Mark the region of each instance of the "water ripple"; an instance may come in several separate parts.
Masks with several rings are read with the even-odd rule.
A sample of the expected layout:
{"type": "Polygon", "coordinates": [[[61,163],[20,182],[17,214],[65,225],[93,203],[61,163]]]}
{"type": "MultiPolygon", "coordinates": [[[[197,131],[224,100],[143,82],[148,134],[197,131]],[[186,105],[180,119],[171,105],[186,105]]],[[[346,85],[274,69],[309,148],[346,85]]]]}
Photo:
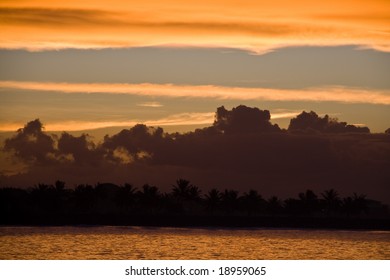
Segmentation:
{"type": "Polygon", "coordinates": [[[312,230],[236,229],[213,229],[122,227],[0,227],[0,259],[295,259],[390,259],[390,232],[372,231],[346,231],[312,230]]]}

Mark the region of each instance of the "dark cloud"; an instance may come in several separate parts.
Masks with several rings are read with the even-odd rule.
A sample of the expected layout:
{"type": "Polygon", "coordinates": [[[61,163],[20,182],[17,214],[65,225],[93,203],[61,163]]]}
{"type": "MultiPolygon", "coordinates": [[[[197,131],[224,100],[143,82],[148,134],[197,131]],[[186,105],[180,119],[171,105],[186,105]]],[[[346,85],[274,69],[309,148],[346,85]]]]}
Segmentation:
{"type": "Polygon", "coordinates": [[[101,149],[96,147],[94,143],[88,139],[88,135],[84,134],[78,137],[76,137],[68,133],[64,132],[61,136],[58,141],[58,153],[64,158],[77,163],[82,164],[82,163],[97,164],[102,158],[102,153],[101,149]]]}
{"type": "Polygon", "coordinates": [[[290,120],[290,124],[288,128],[289,131],[314,131],[326,133],[369,133],[370,131],[368,127],[359,127],[352,125],[350,125],[345,122],[340,122],[335,118],[331,118],[327,115],[321,118],[313,111],[309,112],[304,111],[296,117],[290,120]]]}
{"type": "Polygon", "coordinates": [[[217,108],[216,119],[214,125],[217,129],[225,133],[244,133],[267,132],[275,132],[280,131],[279,126],[270,124],[270,118],[271,116],[268,110],[263,111],[257,108],[251,108],[241,105],[229,111],[222,107],[217,108]]]}
{"type": "Polygon", "coordinates": [[[16,157],[27,160],[35,159],[41,165],[30,163],[30,172],[22,175],[1,178],[2,182],[12,185],[23,180],[31,185],[37,182],[52,182],[57,179],[63,180],[71,184],[105,182],[142,184],[147,183],[167,188],[178,178],[186,178],[205,189],[214,187],[238,189],[242,191],[256,189],[264,196],[275,194],[282,196],[291,196],[305,189],[311,189],[317,192],[332,188],[338,189],[343,195],[355,192],[366,194],[373,198],[390,197],[390,191],[388,187],[390,164],[390,134],[372,134],[365,130],[326,117],[320,117],[314,112],[304,112],[292,121],[289,130],[281,130],[270,122],[270,113],[266,110],[239,106],[228,111],[223,106],[217,109],[215,122],[212,126],[184,134],[167,134],[160,128],[148,127],[140,124],[111,136],[106,136],[101,143],[95,144],[85,135],[76,137],[64,132],[59,138],[45,134],[42,130],[42,124],[37,120],[29,123],[13,137],[6,140],[5,149],[14,151],[16,157]],[[302,130],[306,133],[295,133],[302,130]]]}
{"type": "Polygon", "coordinates": [[[50,162],[50,155],[55,152],[54,147],[54,139],[48,135],[43,132],[43,126],[39,119],[28,122],[24,127],[18,130],[16,136],[6,139],[5,142],[4,149],[7,151],[13,151],[16,156],[28,161],[35,161],[40,163],[45,162],[50,162]]]}
{"type": "Polygon", "coordinates": [[[139,124],[130,129],[125,129],[115,135],[111,136],[105,136],[104,141],[101,147],[107,152],[109,157],[112,159],[116,157],[117,159],[121,159],[120,155],[115,157],[115,151],[117,151],[117,155],[122,152],[123,155],[123,148],[130,155],[132,159],[137,160],[141,160],[148,159],[154,155],[155,151],[160,151],[165,143],[165,142],[169,140],[169,137],[164,137],[162,128],[147,127],[147,125],[139,124]]]}

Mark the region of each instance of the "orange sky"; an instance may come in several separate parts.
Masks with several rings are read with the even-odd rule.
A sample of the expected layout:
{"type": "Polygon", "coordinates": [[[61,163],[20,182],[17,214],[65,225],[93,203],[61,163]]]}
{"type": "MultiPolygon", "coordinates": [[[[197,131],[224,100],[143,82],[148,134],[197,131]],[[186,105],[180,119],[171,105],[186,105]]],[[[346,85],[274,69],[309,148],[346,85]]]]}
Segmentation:
{"type": "Polygon", "coordinates": [[[244,48],[259,52],[282,46],[297,45],[340,45],[351,44],[368,46],[383,50],[390,51],[390,1],[383,0],[311,1],[307,0],[293,1],[278,0],[274,1],[220,1],[191,1],[126,1],[73,1],[6,0],[0,2],[0,32],[2,36],[0,48],[20,48],[37,49],[73,47],[82,48],[99,47],[113,47],[165,45],[219,46],[244,48]]]}
{"type": "MultiPolygon", "coordinates": [[[[0,49],[18,49],[39,50],[73,48],[85,49],[154,46],[180,46],[238,48],[263,53],[279,48],[294,46],[338,46],[353,45],[354,53],[363,48],[374,48],[387,56],[390,51],[390,0],[332,0],[324,1],[302,0],[295,1],[287,0],[213,0],[156,0],[142,1],[104,0],[70,0],[66,1],[50,0],[0,0],[0,49]]],[[[309,102],[313,104],[330,102],[386,106],[390,104],[390,93],[385,74],[389,71],[387,60],[370,53],[357,62],[357,57],[338,55],[330,58],[331,67],[322,60],[308,64],[299,71],[297,66],[302,64],[295,54],[286,52],[267,60],[258,61],[266,70],[251,66],[248,61],[255,57],[245,51],[251,59],[236,54],[227,55],[218,67],[213,80],[206,79],[208,66],[198,67],[197,50],[186,54],[187,60],[178,66],[174,63],[181,58],[167,55],[162,59],[145,65],[142,71],[137,72],[148,54],[143,54],[142,59],[117,63],[136,65],[132,68],[107,67],[107,62],[120,54],[100,54],[103,68],[119,70],[106,73],[105,79],[125,72],[130,80],[115,82],[103,80],[100,75],[105,69],[81,68],[92,63],[92,59],[76,61],[67,74],[47,75],[52,69],[60,68],[66,59],[63,53],[54,51],[53,61],[48,54],[35,65],[29,64],[29,59],[3,50],[3,66],[0,70],[0,89],[7,89],[0,98],[17,107],[7,106],[0,117],[1,131],[23,125],[20,119],[20,109],[29,104],[29,100],[13,95],[7,99],[8,90],[23,90],[24,94],[31,91],[38,93],[93,93],[135,95],[149,112],[153,108],[161,108],[161,98],[167,98],[171,104],[180,104],[179,98],[198,98],[199,105],[193,102],[191,110],[172,113],[175,124],[210,123],[212,110],[202,108],[200,99],[215,100],[221,103],[230,101],[256,103],[269,101],[298,103],[309,102]],[[233,57],[242,65],[236,69],[250,78],[263,79],[271,84],[271,88],[261,85],[247,86],[225,84],[232,78],[218,79],[226,73],[226,61],[233,57]],[[270,66],[276,66],[283,57],[294,71],[303,74],[297,78],[298,89],[289,89],[291,73],[276,71],[274,77],[264,75],[270,66]],[[317,75],[330,78],[317,81],[314,86],[302,86],[307,84],[306,78],[317,75]],[[162,79],[164,72],[178,73],[188,71],[189,80],[184,76],[162,79]],[[79,81],[67,80],[73,73],[78,71],[79,81]],[[360,75],[356,69],[366,69],[365,75],[360,75]],[[31,78],[37,72],[42,72],[39,79],[31,78]],[[359,85],[350,81],[359,81],[363,78],[368,78],[359,85]],[[330,75],[337,67],[337,77],[330,75]],[[49,59],[52,63],[50,67],[45,64],[49,59]],[[87,80],[95,74],[97,79],[87,80]],[[200,114],[189,116],[180,113],[200,114]]],[[[67,127],[64,120],[64,128],[90,127],[92,122],[97,123],[96,127],[123,124],[122,120],[95,120],[93,115],[90,120],[79,119],[79,127],[74,121],[67,127]]],[[[171,116],[156,118],[152,115],[139,120],[155,124],[171,123],[171,116]]],[[[214,52],[211,56],[198,56],[206,61],[211,57],[217,57],[214,52]]],[[[51,105],[41,109],[40,113],[52,110],[51,105]]],[[[389,118],[381,115],[381,126],[389,118]]],[[[124,123],[128,124],[139,121],[135,118],[124,123]]],[[[46,123],[55,123],[54,119],[47,119],[46,123]]],[[[313,57],[307,55],[306,60],[313,61],[313,57]]],[[[28,53],[27,58],[37,53],[28,53]]],[[[369,109],[370,114],[377,109],[369,109]]],[[[364,122],[360,116],[358,122],[364,122]]],[[[77,118],[75,113],[70,116],[77,118]]]]}
{"type": "MultiPolygon", "coordinates": [[[[322,116],[326,114],[345,123],[369,127],[372,133],[382,133],[390,127],[390,0],[145,0],[61,0],[0,0],[0,175],[28,171],[27,166],[18,164],[16,154],[6,155],[1,146],[6,137],[32,120],[40,119],[47,131],[89,131],[103,140],[103,135],[115,133],[124,127],[128,128],[138,123],[164,127],[165,131],[188,131],[212,125],[217,107],[224,106],[229,110],[241,104],[270,111],[273,123],[287,129],[291,118],[303,111],[313,111],[322,116]]],[[[368,151],[374,154],[381,152],[379,145],[368,151]]],[[[124,155],[123,150],[113,149],[114,156],[124,155]]],[[[250,174],[245,172],[237,175],[240,180],[250,174]]],[[[91,174],[95,175],[105,173],[95,169],[91,174]]],[[[43,182],[37,175],[31,182],[43,182]]],[[[70,171],[58,169],[60,175],[70,171]]],[[[91,172],[90,166],[86,166],[85,172],[91,172]]],[[[357,172],[346,172],[346,177],[357,172]]],[[[251,151],[241,153],[249,156],[251,151]]],[[[372,183],[371,174],[367,182],[372,183]]],[[[326,158],[319,166],[326,164],[326,158]]],[[[46,180],[48,172],[44,170],[46,180]]],[[[146,178],[150,178],[149,169],[146,178]]],[[[126,171],[126,176],[133,176],[126,171]]]]}
{"type": "MultiPolygon", "coordinates": [[[[241,102],[256,101],[287,101],[336,102],[358,104],[371,104],[390,105],[390,92],[386,90],[378,91],[340,87],[314,88],[303,90],[226,87],[209,85],[205,86],[199,86],[164,84],[118,84],[96,83],[91,84],[77,83],[52,83],[5,81],[0,81],[0,88],[9,89],[28,90],[58,93],[77,94],[85,92],[89,94],[108,94],[131,95],[173,98],[195,98],[218,99],[223,103],[227,100],[237,100],[241,102]]],[[[123,121],[94,121],[76,120],[54,121],[49,121],[45,128],[49,130],[58,130],[75,131],[116,126],[132,126],[139,122],[154,126],[179,125],[190,125],[199,124],[208,125],[212,123],[214,118],[214,112],[192,113],[186,113],[172,114],[166,117],[158,119],[135,119],[123,121]]],[[[0,131],[14,131],[23,126],[23,122],[4,122],[0,123],[0,131]]],[[[301,111],[284,111],[272,113],[272,119],[292,118],[301,111]]],[[[137,104],[137,106],[155,108],[164,107],[160,102],[146,102],[137,104]]],[[[19,112],[14,112],[15,116],[19,112]]]]}

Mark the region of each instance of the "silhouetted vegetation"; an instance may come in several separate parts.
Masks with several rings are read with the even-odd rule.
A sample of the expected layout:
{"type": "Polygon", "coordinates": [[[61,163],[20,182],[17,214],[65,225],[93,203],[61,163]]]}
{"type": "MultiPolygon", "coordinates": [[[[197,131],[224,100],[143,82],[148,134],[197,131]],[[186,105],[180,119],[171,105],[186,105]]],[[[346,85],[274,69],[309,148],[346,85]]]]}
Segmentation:
{"type": "Polygon", "coordinates": [[[235,190],[227,190],[221,191],[215,188],[203,194],[200,188],[183,179],[179,179],[172,186],[170,192],[161,192],[158,187],[145,184],[141,188],[137,188],[130,184],[118,185],[107,183],[99,183],[94,186],[88,185],[79,185],[73,188],[66,188],[65,183],[57,180],[54,185],[39,184],[31,188],[25,190],[17,188],[0,188],[0,224],[38,225],[43,224],[55,225],[76,224],[144,225],[175,226],[179,225],[192,226],[200,225],[215,226],[261,226],[290,227],[325,227],[348,228],[373,228],[390,229],[390,219],[388,207],[380,202],[369,199],[364,195],[355,193],[351,196],[341,198],[335,189],[329,189],[318,195],[311,190],[299,193],[297,197],[282,200],[274,196],[268,199],[263,198],[254,188],[242,194],[235,190]]]}

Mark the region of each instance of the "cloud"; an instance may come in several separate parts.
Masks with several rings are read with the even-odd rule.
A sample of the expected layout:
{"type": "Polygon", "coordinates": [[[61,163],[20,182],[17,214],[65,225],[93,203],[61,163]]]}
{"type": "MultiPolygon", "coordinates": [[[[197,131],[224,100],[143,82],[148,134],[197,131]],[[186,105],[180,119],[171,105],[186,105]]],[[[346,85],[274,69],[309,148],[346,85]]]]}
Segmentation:
{"type": "Polygon", "coordinates": [[[275,119],[279,119],[290,118],[294,117],[300,114],[302,110],[301,111],[297,111],[281,110],[274,110],[271,114],[271,120],[275,119]]]}
{"type": "Polygon", "coordinates": [[[63,132],[58,140],[57,147],[58,145],[58,153],[66,159],[70,159],[75,162],[79,164],[85,163],[92,164],[97,164],[102,158],[102,151],[98,148],[96,148],[94,143],[88,139],[88,135],[83,134],[83,135],[77,137],[70,134],[66,132],[63,132]]]}
{"type": "Polygon", "coordinates": [[[302,90],[284,89],[252,88],[228,87],[208,85],[201,86],[163,84],[150,84],[146,83],[140,84],[110,83],[54,83],[7,81],[0,81],[0,88],[5,88],[29,90],[42,91],[57,91],[67,93],[89,93],[126,94],[144,96],[165,97],[214,98],[222,100],[258,100],[281,101],[328,101],[349,103],[383,104],[390,105],[390,91],[386,90],[371,90],[340,87],[311,88],[302,90]]]}
{"type": "Polygon", "coordinates": [[[158,102],[147,102],[143,103],[140,103],[136,105],[142,107],[146,107],[157,108],[165,106],[158,102]]]}
{"type": "Polygon", "coordinates": [[[149,127],[143,124],[138,124],[130,129],[125,129],[113,136],[106,136],[102,144],[102,148],[107,152],[107,158],[116,159],[120,160],[122,162],[126,162],[130,163],[134,160],[142,161],[154,156],[154,152],[163,148],[165,144],[169,139],[164,137],[162,129],[149,127]]]}
{"type": "Polygon", "coordinates": [[[326,5],[313,5],[306,1],[300,3],[284,1],[270,4],[263,1],[236,4],[237,2],[222,3],[212,2],[186,1],[185,5],[179,1],[138,3],[124,4],[120,2],[116,4],[100,1],[96,3],[75,2],[59,3],[25,1],[23,5],[16,3],[0,3],[0,29],[3,39],[0,44],[1,48],[20,48],[37,50],[75,47],[80,48],[123,47],[169,45],[238,47],[257,52],[268,51],[282,46],[325,45],[336,45],[357,44],[371,47],[386,51],[390,51],[390,43],[386,33],[390,20],[383,11],[388,7],[383,2],[371,1],[360,1],[359,4],[337,3],[326,5]],[[303,5],[306,9],[299,9],[299,5],[303,5]]]}
{"type": "Polygon", "coordinates": [[[159,119],[160,120],[155,120],[145,121],[146,124],[154,126],[178,125],[201,125],[212,124],[214,117],[215,113],[214,112],[210,112],[200,113],[194,112],[196,113],[183,113],[171,115],[165,118],[159,119]]]}
{"type": "MultiPolygon", "coordinates": [[[[213,122],[215,113],[211,112],[192,112],[190,113],[182,113],[170,115],[159,119],[143,120],[139,120],[135,119],[126,121],[71,121],[53,122],[49,122],[45,124],[45,128],[49,131],[81,131],[86,130],[103,128],[110,127],[129,127],[134,126],[139,123],[143,123],[152,126],[169,126],[173,125],[177,126],[186,125],[211,125],[213,122]]],[[[14,131],[18,129],[18,128],[24,124],[16,123],[0,123],[0,131],[14,131]]]]}
{"type": "Polygon", "coordinates": [[[368,133],[371,131],[366,127],[358,126],[354,125],[350,125],[345,122],[339,122],[336,118],[331,118],[327,115],[320,117],[313,111],[309,112],[304,112],[295,117],[291,119],[290,124],[287,130],[293,131],[297,130],[304,131],[313,131],[329,133],[368,133]]]}
{"type": "Polygon", "coordinates": [[[116,12],[99,10],[83,9],[64,9],[58,8],[54,9],[46,8],[0,8],[0,22],[7,25],[30,25],[45,26],[51,29],[54,27],[73,26],[78,28],[87,27],[91,25],[98,25],[96,26],[106,25],[110,29],[118,28],[118,26],[124,28],[145,29],[152,30],[156,29],[169,30],[172,32],[178,32],[182,31],[187,32],[190,30],[201,32],[208,34],[229,33],[245,33],[259,35],[265,35],[278,36],[293,33],[298,27],[290,26],[286,24],[256,21],[252,22],[246,22],[238,21],[234,22],[210,21],[175,21],[166,19],[160,20],[145,20],[149,17],[141,13],[137,14],[131,11],[123,12],[116,12]]]}
{"type": "Polygon", "coordinates": [[[251,108],[241,105],[229,111],[225,109],[224,106],[217,108],[217,110],[214,125],[217,129],[227,134],[232,133],[234,134],[239,133],[249,133],[280,132],[280,128],[276,125],[272,125],[270,122],[271,116],[269,110],[261,110],[257,108],[251,108]]]}
{"type": "Polygon", "coordinates": [[[7,25],[28,25],[54,27],[59,27],[80,26],[96,24],[97,25],[114,24],[114,20],[109,18],[118,14],[100,10],[83,9],[41,8],[34,8],[0,7],[0,23],[7,25]]]}
{"type": "Polygon", "coordinates": [[[50,162],[51,160],[49,154],[54,153],[54,144],[55,142],[53,138],[43,132],[43,126],[39,119],[28,122],[23,128],[19,129],[14,137],[6,139],[4,146],[4,150],[10,152],[14,152],[16,156],[24,160],[38,162],[50,162]]]}

